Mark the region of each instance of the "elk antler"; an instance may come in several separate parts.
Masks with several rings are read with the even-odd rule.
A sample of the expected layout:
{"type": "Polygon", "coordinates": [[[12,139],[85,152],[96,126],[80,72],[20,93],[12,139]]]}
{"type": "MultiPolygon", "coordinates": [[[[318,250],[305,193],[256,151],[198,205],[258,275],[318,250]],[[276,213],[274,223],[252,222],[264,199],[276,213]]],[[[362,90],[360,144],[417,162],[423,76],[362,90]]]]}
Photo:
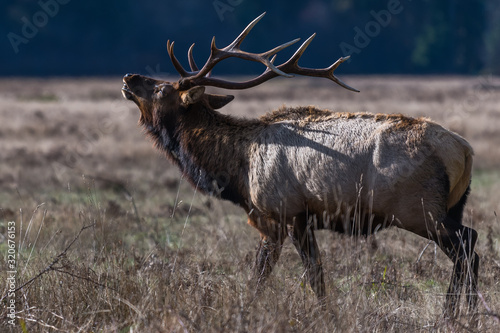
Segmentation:
{"type": "Polygon", "coordinates": [[[218,49],[215,45],[215,36],[212,40],[211,47],[211,53],[203,68],[199,70],[194,60],[192,52],[194,45],[193,43],[189,49],[188,56],[191,72],[185,70],[175,56],[173,48],[174,42],[167,41],[167,51],[174,66],[182,78],[177,82],[181,88],[186,89],[195,86],[211,86],[229,89],[244,89],[256,86],[277,76],[293,77],[293,74],[315,77],[319,77],[328,78],[343,87],[352,91],[358,92],[360,91],[347,85],[334,75],[334,71],[340,64],[349,59],[349,56],[340,58],[328,68],[320,69],[303,68],[298,65],[298,61],[316,34],[311,35],[285,63],[277,66],[273,63],[278,52],[300,40],[300,37],[289,42],[285,43],[266,52],[258,54],[242,51],[240,48],[241,43],[251,30],[266,13],[265,12],[250,23],[231,44],[222,49],[218,49]],[[262,63],[266,66],[266,70],[259,76],[251,80],[243,82],[233,82],[215,78],[209,77],[211,71],[217,63],[229,57],[233,57],[262,63]]]}

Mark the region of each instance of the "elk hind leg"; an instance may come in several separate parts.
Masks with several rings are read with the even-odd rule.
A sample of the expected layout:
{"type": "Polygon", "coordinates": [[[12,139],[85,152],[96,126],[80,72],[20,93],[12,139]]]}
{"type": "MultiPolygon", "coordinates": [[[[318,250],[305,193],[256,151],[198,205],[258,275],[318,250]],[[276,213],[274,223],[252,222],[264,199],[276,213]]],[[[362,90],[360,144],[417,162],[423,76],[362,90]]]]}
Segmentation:
{"type": "Polygon", "coordinates": [[[456,317],[458,313],[458,304],[460,299],[460,295],[464,282],[466,285],[466,289],[468,308],[468,312],[475,312],[477,304],[477,281],[479,265],[479,256],[474,252],[474,248],[477,238],[477,233],[474,229],[461,225],[453,219],[446,217],[444,225],[446,229],[438,239],[438,243],[441,248],[454,263],[454,267],[446,298],[445,309],[447,316],[452,317],[456,317]]]}
{"type": "Polygon", "coordinates": [[[299,254],[305,267],[307,276],[308,276],[311,287],[317,296],[317,297],[321,298],[325,296],[325,286],[319,249],[315,237],[312,225],[308,223],[307,215],[303,214],[295,217],[289,234],[295,247],[299,254]]]}

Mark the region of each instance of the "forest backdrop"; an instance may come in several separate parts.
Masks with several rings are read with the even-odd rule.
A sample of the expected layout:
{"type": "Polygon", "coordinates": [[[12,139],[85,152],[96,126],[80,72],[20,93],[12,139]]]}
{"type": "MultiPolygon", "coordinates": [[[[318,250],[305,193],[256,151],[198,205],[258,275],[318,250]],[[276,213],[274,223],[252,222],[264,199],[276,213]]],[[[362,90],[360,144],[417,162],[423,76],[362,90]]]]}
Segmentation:
{"type": "MultiPolygon", "coordinates": [[[[227,45],[254,18],[266,10],[267,14],[243,43],[242,49],[252,52],[261,52],[299,36],[303,40],[315,32],[319,33],[301,60],[301,66],[325,67],[341,56],[352,54],[352,58],[348,65],[342,66],[342,73],[365,74],[385,73],[392,74],[500,74],[500,0],[381,0],[317,0],[309,1],[289,0],[267,1],[233,0],[134,1],[114,0],[103,1],[87,0],[15,0],[2,3],[0,14],[1,53],[0,76],[70,76],[81,75],[104,76],[135,72],[160,76],[175,73],[166,53],[166,39],[174,40],[177,57],[186,65],[186,52],[191,43],[196,42],[194,52],[198,63],[202,65],[209,53],[210,40],[214,35],[219,48],[227,45]]],[[[216,70],[223,74],[245,74],[258,73],[263,69],[257,65],[232,59],[216,70]]],[[[284,61],[293,51],[294,45],[277,58],[277,62],[284,61]]]]}

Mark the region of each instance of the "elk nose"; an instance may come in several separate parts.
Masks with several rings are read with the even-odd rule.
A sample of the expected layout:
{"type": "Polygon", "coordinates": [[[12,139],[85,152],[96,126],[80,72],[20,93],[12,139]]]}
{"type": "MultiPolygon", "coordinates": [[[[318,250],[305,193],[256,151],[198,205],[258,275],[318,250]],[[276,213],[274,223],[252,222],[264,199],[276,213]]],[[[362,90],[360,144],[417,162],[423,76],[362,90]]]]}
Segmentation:
{"type": "Polygon", "coordinates": [[[123,82],[125,83],[130,80],[131,80],[134,75],[135,74],[129,73],[127,73],[123,78],[123,82]]]}

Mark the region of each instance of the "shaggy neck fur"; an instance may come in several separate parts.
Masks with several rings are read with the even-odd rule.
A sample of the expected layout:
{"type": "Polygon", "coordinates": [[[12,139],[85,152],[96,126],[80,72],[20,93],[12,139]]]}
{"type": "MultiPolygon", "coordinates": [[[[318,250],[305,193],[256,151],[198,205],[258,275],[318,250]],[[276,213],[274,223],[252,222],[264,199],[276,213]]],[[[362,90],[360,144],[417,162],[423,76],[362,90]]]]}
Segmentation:
{"type": "Polygon", "coordinates": [[[152,137],[157,147],[165,152],[168,158],[178,166],[183,174],[196,188],[204,193],[217,196],[240,205],[244,205],[248,184],[246,177],[248,168],[248,139],[254,137],[248,133],[256,130],[259,126],[259,121],[236,119],[219,113],[206,107],[202,104],[195,104],[186,109],[180,109],[178,114],[165,114],[162,118],[154,120],[153,124],[143,124],[148,132],[152,137]]]}

